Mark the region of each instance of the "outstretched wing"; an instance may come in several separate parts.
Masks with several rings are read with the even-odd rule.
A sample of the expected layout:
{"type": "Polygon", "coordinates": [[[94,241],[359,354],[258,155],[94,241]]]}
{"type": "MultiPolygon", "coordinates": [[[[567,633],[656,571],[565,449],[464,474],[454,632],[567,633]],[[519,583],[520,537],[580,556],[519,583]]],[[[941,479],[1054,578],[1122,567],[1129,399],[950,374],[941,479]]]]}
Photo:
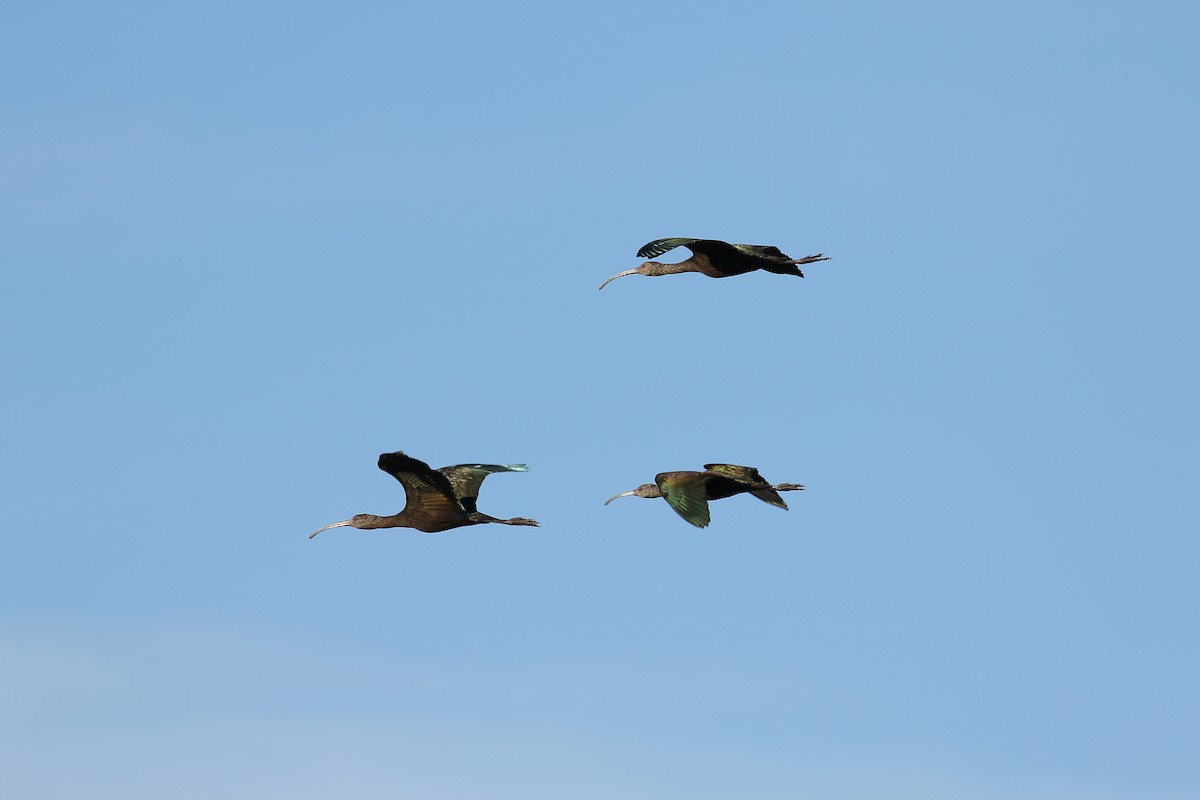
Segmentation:
{"type": "Polygon", "coordinates": [[[735,244],[731,246],[744,254],[765,260],[775,262],[787,262],[792,260],[789,256],[783,253],[778,247],[767,245],[735,244]]]}
{"type": "Polygon", "coordinates": [[[408,456],[402,452],[380,454],[377,466],[398,480],[404,487],[407,500],[406,509],[427,511],[433,514],[444,514],[450,516],[463,513],[463,507],[458,501],[451,483],[444,474],[433,469],[426,463],[408,456]]]}
{"type": "MultiPolygon", "coordinates": [[[[704,464],[706,471],[734,479],[741,483],[760,484],[768,483],[761,475],[756,468],[730,464],[717,464],[704,464]]],[[[751,492],[754,496],[771,505],[787,510],[787,504],[776,491],[769,489],[759,489],[751,492]]]]}
{"type": "Polygon", "coordinates": [[[728,257],[736,255],[780,263],[791,261],[791,257],[781,251],[778,247],[770,245],[732,244],[719,240],[692,238],[666,238],[647,243],[638,251],[637,256],[643,258],[654,258],[680,246],[686,246],[694,252],[714,257],[728,257]]]}
{"type": "Polygon", "coordinates": [[[693,238],[665,238],[650,242],[643,246],[637,253],[638,258],[654,258],[675,248],[681,246],[690,246],[694,243],[699,242],[704,240],[693,238]]]}
{"type": "Polygon", "coordinates": [[[710,518],[704,473],[692,472],[678,472],[674,473],[661,473],[655,477],[656,483],[664,498],[681,517],[694,526],[701,528],[709,526],[710,518]]]}
{"type": "Polygon", "coordinates": [[[756,468],[732,464],[716,463],[704,464],[704,470],[726,476],[742,482],[752,483],[765,482],[756,468]]]}
{"type": "Polygon", "coordinates": [[[476,505],[480,487],[484,479],[490,474],[501,472],[523,472],[529,470],[525,464],[498,465],[486,464],[462,464],[440,468],[438,471],[447,479],[456,497],[466,511],[473,513],[477,511],[476,505]]]}

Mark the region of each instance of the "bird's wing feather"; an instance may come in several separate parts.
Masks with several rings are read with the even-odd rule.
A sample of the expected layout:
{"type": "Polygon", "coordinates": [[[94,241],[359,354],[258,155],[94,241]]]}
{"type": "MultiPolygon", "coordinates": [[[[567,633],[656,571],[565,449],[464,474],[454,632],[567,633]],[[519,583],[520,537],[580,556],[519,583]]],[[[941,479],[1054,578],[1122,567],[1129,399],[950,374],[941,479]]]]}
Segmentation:
{"type": "Polygon", "coordinates": [[[439,468],[438,472],[445,476],[459,501],[468,512],[477,511],[476,504],[481,484],[489,474],[501,472],[520,472],[529,471],[525,464],[498,465],[486,464],[461,464],[439,468]]]}
{"type": "MultiPolygon", "coordinates": [[[[761,475],[756,468],[738,465],[713,463],[704,465],[704,469],[709,472],[731,478],[741,483],[760,484],[768,483],[761,475]]],[[[771,505],[787,510],[788,506],[779,493],[771,489],[759,489],[751,492],[754,496],[771,505]]]]}
{"type": "Polygon", "coordinates": [[[426,463],[408,456],[402,452],[380,454],[378,467],[398,480],[404,486],[408,506],[412,510],[422,509],[432,512],[450,514],[464,510],[457,498],[453,487],[445,475],[433,469],[426,463]]]}
{"type": "Polygon", "coordinates": [[[710,517],[703,473],[660,473],[656,478],[656,482],[663,496],[673,509],[685,520],[697,527],[703,528],[709,525],[710,517]]]}
{"type": "Polygon", "coordinates": [[[784,262],[792,260],[789,256],[783,253],[778,247],[767,245],[734,244],[731,246],[744,254],[769,261],[778,262],[784,262]]]}
{"type": "Polygon", "coordinates": [[[727,476],[743,482],[762,482],[762,479],[756,468],[732,464],[716,463],[703,465],[705,470],[711,472],[727,476]]]}
{"type": "Polygon", "coordinates": [[[694,252],[716,257],[741,255],[772,262],[786,262],[792,259],[777,247],[770,245],[732,244],[719,240],[692,238],[666,238],[647,243],[636,253],[640,258],[654,258],[680,246],[686,246],[694,252]]]}
{"type": "Polygon", "coordinates": [[[681,246],[688,246],[701,240],[693,238],[665,238],[650,242],[643,246],[637,253],[638,258],[654,258],[675,248],[681,246]]]}

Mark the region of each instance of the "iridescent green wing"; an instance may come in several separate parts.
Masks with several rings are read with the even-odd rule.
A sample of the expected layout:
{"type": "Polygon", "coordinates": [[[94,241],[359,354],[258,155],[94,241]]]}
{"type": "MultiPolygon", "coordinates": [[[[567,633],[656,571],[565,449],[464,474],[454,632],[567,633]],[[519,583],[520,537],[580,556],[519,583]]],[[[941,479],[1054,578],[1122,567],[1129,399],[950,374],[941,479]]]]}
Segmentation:
{"type": "MultiPolygon", "coordinates": [[[[734,479],[742,483],[759,484],[767,483],[756,468],[730,464],[704,464],[704,470],[734,479]]],[[[759,489],[751,492],[754,496],[771,505],[787,510],[787,504],[776,491],[769,489],[759,489]]]]}
{"type": "Polygon", "coordinates": [[[694,238],[666,238],[650,242],[643,246],[637,253],[638,258],[654,258],[675,248],[681,246],[688,246],[694,243],[702,240],[694,238]]]}
{"type": "Polygon", "coordinates": [[[692,472],[675,472],[656,475],[656,483],[663,496],[673,509],[685,520],[697,527],[703,528],[709,525],[710,519],[704,473],[692,472]]]}
{"type": "Polygon", "coordinates": [[[481,464],[462,464],[440,468],[438,472],[445,476],[452,488],[455,495],[466,511],[477,512],[477,499],[482,482],[490,474],[501,472],[521,472],[528,471],[527,465],[521,464],[503,465],[481,464]]]}
{"type": "Polygon", "coordinates": [[[420,509],[436,514],[453,514],[461,511],[461,506],[450,483],[444,474],[433,469],[426,463],[408,456],[402,452],[380,454],[377,466],[398,480],[404,487],[407,500],[407,508],[414,510],[420,509]]]}
{"type": "Polygon", "coordinates": [[[732,247],[745,254],[768,261],[781,262],[786,262],[792,260],[789,256],[783,253],[778,247],[763,245],[734,244],[732,247]]]}

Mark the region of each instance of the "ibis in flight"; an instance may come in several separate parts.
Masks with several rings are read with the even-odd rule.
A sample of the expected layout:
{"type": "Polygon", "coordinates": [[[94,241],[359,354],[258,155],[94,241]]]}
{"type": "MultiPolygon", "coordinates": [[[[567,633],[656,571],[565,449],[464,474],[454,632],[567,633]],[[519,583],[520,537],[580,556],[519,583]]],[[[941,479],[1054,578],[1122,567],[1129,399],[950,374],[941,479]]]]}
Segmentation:
{"type": "Polygon", "coordinates": [[[605,505],[621,496],[634,496],[644,498],[664,498],[681,517],[696,527],[708,527],[710,520],[708,502],[743,493],[749,493],[769,504],[785,510],[789,508],[778,492],[804,489],[804,485],[789,483],[771,485],[763,478],[756,468],[730,464],[704,464],[704,471],[679,471],[659,473],[655,478],[655,483],[643,484],[635,489],[617,494],[605,501],[605,505]]]}
{"type": "Polygon", "coordinates": [[[768,245],[731,244],[720,240],[689,238],[667,238],[653,241],[643,246],[637,253],[638,258],[653,258],[681,246],[688,248],[692,253],[691,257],[681,262],[667,263],[648,261],[634,269],[624,271],[610,277],[600,285],[600,289],[616,278],[636,274],[651,276],[671,275],[687,272],[697,272],[712,278],[730,277],[761,269],[772,273],[805,277],[797,266],[830,259],[821,253],[794,260],[777,247],[768,245]]]}
{"type": "Polygon", "coordinates": [[[313,532],[309,538],[331,528],[348,526],[363,530],[398,527],[408,527],[427,533],[436,533],[459,527],[488,523],[523,526],[538,526],[538,521],[519,517],[501,519],[479,512],[476,505],[481,483],[490,474],[500,472],[525,472],[528,468],[523,464],[502,465],[482,464],[464,464],[445,467],[435,470],[425,463],[400,452],[380,454],[377,467],[394,477],[403,485],[407,500],[404,510],[389,516],[358,514],[347,520],[333,523],[313,532]]]}

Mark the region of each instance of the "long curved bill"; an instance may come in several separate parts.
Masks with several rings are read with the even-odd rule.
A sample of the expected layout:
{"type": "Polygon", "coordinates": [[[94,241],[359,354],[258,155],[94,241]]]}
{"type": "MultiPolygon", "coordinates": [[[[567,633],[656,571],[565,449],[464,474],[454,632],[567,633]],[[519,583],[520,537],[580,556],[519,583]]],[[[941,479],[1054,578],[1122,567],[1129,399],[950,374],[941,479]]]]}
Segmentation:
{"type": "Polygon", "coordinates": [[[638,274],[637,269],[631,269],[619,273],[612,276],[607,279],[600,285],[599,290],[603,289],[606,284],[617,278],[634,274],[638,274]]]}
{"type": "Polygon", "coordinates": [[[604,502],[604,505],[607,505],[613,500],[623,496],[631,496],[635,494],[636,490],[631,490],[629,491],[623,492],[613,496],[604,502]]]}
{"type": "Polygon", "coordinates": [[[346,520],[344,521],[336,522],[323,527],[309,535],[309,539],[326,530],[333,528],[351,525],[351,520],[346,520]]]}

